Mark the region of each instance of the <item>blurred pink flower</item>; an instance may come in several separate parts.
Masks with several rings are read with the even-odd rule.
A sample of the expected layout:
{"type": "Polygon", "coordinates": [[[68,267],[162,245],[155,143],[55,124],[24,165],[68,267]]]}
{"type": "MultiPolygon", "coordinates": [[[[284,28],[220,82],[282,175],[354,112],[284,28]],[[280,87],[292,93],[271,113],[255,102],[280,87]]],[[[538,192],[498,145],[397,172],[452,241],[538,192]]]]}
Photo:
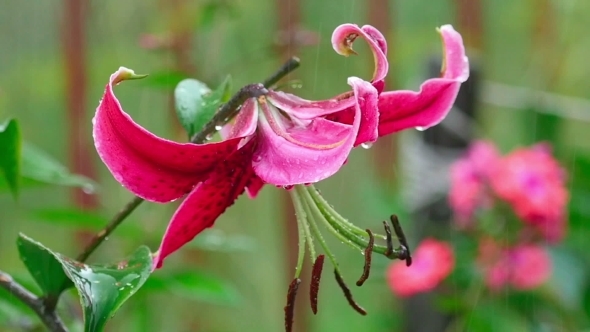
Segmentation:
{"type": "Polygon", "coordinates": [[[489,197],[485,190],[489,175],[493,172],[495,166],[499,158],[499,155],[496,148],[492,142],[484,141],[477,141],[471,145],[465,156],[456,162],[451,167],[451,187],[449,195],[449,203],[456,217],[455,220],[460,227],[467,226],[474,213],[478,207],[487,206],[491,203],[489,197]]]}
{"type": "Polygon", "coordinates": [[[387,281],[392,291],[397,295],[403,297],[407,297],[421,292],[425,292],[433,289],[443,280],[449,275],[454,267],[454,253],[452,248],[448,243],[429,238],[422,241],[418,246],[413,256],[413,261],[411,266],[407,267],[404,261],[397,261],[391,264],[387,271],[387,281]]]}
{"type": "Polygon", "coordinates": [[[480,242],[479,255],[477,260],[485,275],[485,284],[492,290],[497,291],[509,285],[519,290],[526,290],[535,288],[539,286],[549,279],[552,270],[550,257],[543,247],[531,244],[520,244],[514,247],[508,248],[503,248],[497,243],[490,239],[485,239],[480,242]]]}
{"type": "Polygon", "coordinates": [[[569,197],[568,191],[565,187],[565,172],[551,155],[550,148],[542,143],[529,148],[523,148],[515,150],[500,160],[491,177],[491,186],[497,196],[511,204],[519,218],[536,229],[547,241],[555,243],[561,240],[565,234],[566,228],[566,207],[569,197]]]}

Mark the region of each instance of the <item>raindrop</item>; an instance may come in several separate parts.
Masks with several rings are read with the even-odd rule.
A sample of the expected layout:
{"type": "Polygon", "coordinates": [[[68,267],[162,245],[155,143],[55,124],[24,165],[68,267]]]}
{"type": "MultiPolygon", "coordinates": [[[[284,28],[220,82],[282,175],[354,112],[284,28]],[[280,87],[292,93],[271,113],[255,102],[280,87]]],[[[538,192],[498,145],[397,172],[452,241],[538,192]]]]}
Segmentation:
{"type": "Polygon", "coordinates": [[[421,127],[419,126],[414,128],[419,131],[423,131],[427,129],[425,127],[421,127]]]}
{"type": "Polygon", "coordinates": [[[254,155],[253,161],[256,162],[260,162],[262,160],[262,156],[260,155],[256,155],[255,157],[254,155]]]}
{"type": "Polygon", "coordinates": [[[206,135],[205,139],[206,141],[210,141],[212,139],[212,135],[211,134],[207,134],[209,135],[206,135]]]}
{"type": "Polygon", "coordinates": [[[372,147],[373,143],[363,143],[362,142],[361,147],[365,149],[370,149],[372,147]]]}
{"type": "Polygon", "coordinates": [[[82,191],[87,194],[94,194],[96,190],[94,186],[95,185],[89,184],[84,184],[82,187],[82,191]]]}
{"type": "Polygon", "coordinates": [[[222,129],[223,127],[220,125],[216,125],[215,128],[216,131],[218,131],[222,129]]]}

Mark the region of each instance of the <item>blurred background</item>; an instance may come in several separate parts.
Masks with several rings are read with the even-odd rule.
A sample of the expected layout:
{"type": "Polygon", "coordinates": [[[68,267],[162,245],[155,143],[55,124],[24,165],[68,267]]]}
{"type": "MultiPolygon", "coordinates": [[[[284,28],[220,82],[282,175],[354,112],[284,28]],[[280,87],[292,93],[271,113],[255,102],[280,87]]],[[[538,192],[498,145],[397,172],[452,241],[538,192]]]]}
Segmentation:
{"type": "MultiPolygon", "coordinates": [[[[123,107],[137,122],[160,136],[183,142],[187,138],[174,114],[172,91],[181,78],[194,77],[214,87],[231,74],[234,91],[244,84],[262,81],[293,54],[301,58],[301,67],[285,80],[299,80],[285,88],[307,99],[323,99],[348,90],[347,76],[372,77],[372,54],[361,40],[354,45],[360,56],[345,58],[333,52],[329,39],[334,28],[341,23],[371,24],[381,30],[388,40],[390,68],[386,89],[418,89],[423,79],[439,75],[441,43],[435,28],[450,22],[463,36],[472,67],[472,76],[463,87],[455,109],[443,125],[423,132],[409,131],[380,141],[369,149],[357,148],[339,174],[317,185],[340,213],[361,227],[376,228],[393,213],[398,214],[413,246],[433,233],[452,242],[454,238],[446,195],[449,185],[448,168],[474,138],[493,140],[503,152],[540,141],[550,141],[556,157],[568,172],[569,206],[569,233],[563,242],[550,249],[554,270],[547,288],[553,296],[541,300],[531,291],[514,298],[508,289],[492,300],[475,301],[458,313],[455,305],[422,296],[402,300],[391,293],[385,278],[389,261],[379,255],[374,257],[371,277],[361,289],[351,284],[362,272],[363,257],[336,241],[329,240],[357,300],[370,314],[364,318],[350,309],[327,268],[319,293],[318,316],[310,312],[304,286],[297,300],[294,331],[458,331],[447,323],[455,314],[468,317],[464,331],[580,331],[590,328],[590,252],[588,248],[590,204],[590,93],[589,40],[590,1],[570,0],[483,1],[479,0],[322,0],[160,0],[46,1],[33,4],[14,0],[3,0],[0,20],[0,120],[18,118],[29,156],[24,163],[49,163],[54,173],[25,175],[19,199],[15,203],[6,184],[0,180],[0,267],[34,289],[35,285],[18,258],[15,241],[19,231],[66,255],[75,256],[90,237],[133,196],[116,182],[99,159],[92,144],[91,119],[109,77],[120,65],[151,75],[147,79],[131,82],[116,90],[123,107]],[[552,322],[539,324],[535,316],[549,311],[553,316],[552,322]],[[94,181],[72,177],[59,164],[94,181]]],[[[244,196],[217,221],[216,226],[167,261],[166,269],[157,271],[140,291],[125,304],[108,326],[108,331],[281,331],[288,284],[293,276],[297,248],[296,227],[291,201],[286,192],[267,185],[255,201],[244,196]]],[[[110,262],[122,259],[143,243],[155,250],[177,203],[163,205],[148,203],[139,207],[93,256],[90,262],[110,262]]],[[[0,295],[0,331],[21,331],[38,323],[34,315],[3,291],[0,295]]],[[[77,296],[73,289],[66,296],[60,309],[75,315],[80,313],[77,296]]],[[[309,283],[309,267],[303,272],[304,284],[309,283]]]]}

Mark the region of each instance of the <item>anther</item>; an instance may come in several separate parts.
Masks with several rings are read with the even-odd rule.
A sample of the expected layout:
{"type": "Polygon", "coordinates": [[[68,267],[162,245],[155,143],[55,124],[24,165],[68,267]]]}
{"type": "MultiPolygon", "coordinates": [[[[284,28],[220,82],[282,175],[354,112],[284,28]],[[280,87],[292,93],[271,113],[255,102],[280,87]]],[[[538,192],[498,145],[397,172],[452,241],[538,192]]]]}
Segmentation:
{"type": "Polygon", "coordinates": [[[399,222],[399,218],[395,215],[391,215],[390,219],[394,229],[394,231],[401,246],[404,251],[405,255],[404,255],[406,263],[406,266],[410,266],[412,264],[412,260],[410,250],[404,233],[399,222]]]}
{"type": "Polygon", "coordinates": [[[316,259],[313,266],[312,271],[312,277],[310,285],[310,299],[312,311],[315,314],[317,314],[317,306],[319,287],[324,261],[325,255],[319,255],[316,259]]]}
{"type": "MultiPolygon", "coordinates": [[[[374,237],[372,233],[369,229],[366,229],[366,233],[367,232],[369,236],[369,240],[368,245],[364,252],[365,254],[365,261],[363,271],[363,273],[360,278],[356,283],[357,286],[362,286],[364,283],[369,277],[370,272],[371,264],[372,253],[374,245],[374,237]]],[[[388,251],[389,249],[389,244],[388,246],[388,251]]]]}
{"type": "Polygon", "coordinates": [[[287,295],[287,303],[284,308],[285,314],[285,328],[286,332],[291,332],[292,330],[294,318],[295,300],[299,285],[301,281],[299,278],[296,278],[290,283],[287,295]]]}
{"type": "Polygon", "coordinates": [[[352,294],[350,290],[347,286],[342,278],[336,269],[335,268],[334,272],[336,280],[338,284],[342,290],[348,302],[352,307],[353,309],[362,315],[366,315],[367,313],[365,309],[355,302],[352,296],[352,294]]]}

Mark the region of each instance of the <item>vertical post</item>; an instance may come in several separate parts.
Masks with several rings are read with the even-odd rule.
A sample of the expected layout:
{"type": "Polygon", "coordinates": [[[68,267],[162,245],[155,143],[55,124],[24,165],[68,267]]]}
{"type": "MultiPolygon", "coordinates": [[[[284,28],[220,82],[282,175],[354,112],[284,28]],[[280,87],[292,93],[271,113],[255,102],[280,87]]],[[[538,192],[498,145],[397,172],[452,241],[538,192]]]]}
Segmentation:
{"type": "MultiPolygon", "coordinates": [[[[63,4],[62,36],[66,92],[66,102],[68,121],[68,150],[69,166],[73,172],[84,175],[90,178],[97,178],[93,162],[94,159],[89,138],[89,122],[85,117],[87,90],[86,49],[85,30],[86,2],[82,0],[65,0],[63,4]]],[[[96,196],[87,193],[75,187],[72,191],[72,198],[76,206],[83,209],[94,209],[98,204],[96,196]]]]}
{"type": "MultiPolygon", "coordinates": [[[[277,52],[279,58],[284,59],[295,56],[298,50],[299,46],[295,37],[298,30],[301,19],[301,5],[299,0],[275,0],[277,13],[279,34],[277,52]]],[[[286,292],[287,286],[291,282],[294,272],[294,268],[297,264],[298,248],[298,244],[297,235],[298,233],[294,207],[289,194],[284,190],[281,197],[283,204],[283,219],[285,223],[286,261],[286,274],[287,278],[284,283],[286,292]]],[[[303,332],[308,331],[308,311],[306,308],[305,296],[297,296],[295,302],[295,317],[293,327],[293,332],[303,332]]],[[[298,294],[306,294],[308,291],[308,282],[302,282],[299,288],[298,294]]],[[[310,278],[308,265],[306,263],[301,274],[302,278],[310,278]]]]}
{"type": "MultiPolygon", "coordinates": [[[[394,188],[395,175],[394,170],[394,165],[396,161],[397,151],[397,139],[395,135],[382,138],[377,141],[372,149],[372,158],[376,173],[379,178],[381,183],[386,183],[391,185],[386,188],[394,188]]],[[[393,19],[391,13],[391,7],[390,0],[372,0],[367,2],[368,6],[368,18],[369,24],[373,26],[383,33],[389,45],[393,45],[393,34],[392,27],[393,19]]],[[[394,78],[391,74],[386,77],[386,88],[391,91],[395,86],[394,78]]],[[[388,53],[388,59],[390,64],[390,73],[394,72],[391,68],[394,63],[392,53],[388,53]]],[[[389,49],[395,49],[390,46],[389,49]]],[[[388,193],[393,190],[387,190],[388,193]]]]}

